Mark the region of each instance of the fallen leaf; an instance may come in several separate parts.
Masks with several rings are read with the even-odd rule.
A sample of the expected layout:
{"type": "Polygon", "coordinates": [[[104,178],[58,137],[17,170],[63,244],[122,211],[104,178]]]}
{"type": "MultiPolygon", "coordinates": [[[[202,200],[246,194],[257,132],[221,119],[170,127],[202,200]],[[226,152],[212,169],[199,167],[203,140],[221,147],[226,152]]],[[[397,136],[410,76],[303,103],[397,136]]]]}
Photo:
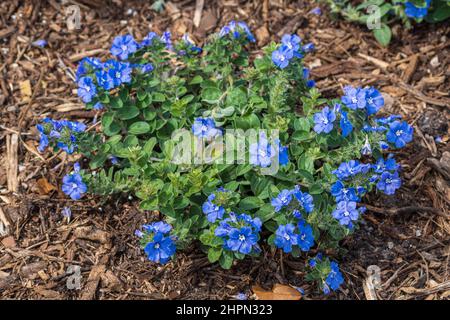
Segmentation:
{"type": "Polygon", "coordinates": [[[12,248],[16,247],[16,243],[13,237],[11,236],[9,236],[2,239],[1,243],[7,248],[12,248]]]}
{"type": "Polygon", "coordinates": [[[52,191],[57,190],[57,189],[54,185],[50,184],[46,178],[40,178],[37,182],[38,190],[41,195],[46,195],[50,193],[52,191]]]}
{"type": "Polygon", "coordinates": [[[26,81],[22,81],[19,83],[20,91],[22,96],[22,100],[25,101],[29,101],[29,100],[32,95],[31,85],[30,80],[24,80],[26,81]]]}
{"type": "Polygon", "coordinates": [[[253,286],[252,289],[255,294],[259,300],[300,300],[301,296],[300,292],[291,286],[279,284],[275,284],[272,291],[267,291],[262,288],[258,285],[253,286]]]}

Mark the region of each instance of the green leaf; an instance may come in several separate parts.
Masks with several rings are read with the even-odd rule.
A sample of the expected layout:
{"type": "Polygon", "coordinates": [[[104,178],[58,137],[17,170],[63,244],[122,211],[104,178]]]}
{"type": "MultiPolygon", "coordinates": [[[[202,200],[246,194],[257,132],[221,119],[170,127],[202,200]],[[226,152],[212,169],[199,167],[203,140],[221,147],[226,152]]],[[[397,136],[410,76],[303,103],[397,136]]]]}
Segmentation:
{"type": "Polygon", "coordinates": [[[210,104],[214,104],[218,103],[220,96],[221,98],[222,92],[217,88],[210,87],[203,89],[201,95],[203,101],[208,103],[210,104]]]}
{"type": "Polygon", "coordinates": [[[111,97],[111,101],[110,103],[111,107],[117,109],[122,108],[123,104],[123,102],[121,98],[119,97],[113,97],[112,99],[111,97]]]}
{"type": "Polygon", "coordinates": [[[309,193],[313,195],[315,195],[323,193],[323,187],[319,184],[318,183],[311,185],[309,188],[309,193]]]}
{"type": "Polygon", "coordinates": [[[234,258],[232,253],[228,251],[224,251],[222,255],[220,256],[219,263],[222,268],[226,269],[230,269],[233,263],[234,258]]]}
{"type": "Polygon", "coordinates": [[[264,206],[264,201],[257,197],[248,197],[243,199],[242,199],[239,205],[240,209],[245,210],[249,210],[261,207],[263,204],[264,206]]]}
{"type": "Polygon", "coordinates": [[[377,41],[383,46],[387,46],[390,42],[392,35],[390,27],[383,23],[382,25],[381,23],[381,28],[373,30],[373,33],[377,41]]]}
{"type": "Polygon", "coordinates": [[[222,248],[209,248],[208,253],[208,258],[209,262],[213,263],[218,261],[222,254],[223,250],[222,248]]]}
{"type": "Polygon", "coordinates": [[[162,93],[156,92],[153,94],[152,101],[155,102],[164,102],[166,99],[165,95],[162,93]]]}
{"type": "Polygon", "coordinates": [[[143,150],[148,156],[150,156],[154,148],[157,143],[157,139],[155,137],[151,137],[144,145],[143,150]]]}
{"type": "Polygon", "coordinates": [[[203,78],[199,75],[197,75],[188,83],[191,85],[199,84],[203,82],[203,78]]]}
{"type": "Polygon", "coordinates": [[[124,120],[128,120],[134,118],[139,115],[140,112],[138,108],[134,105],[129,104],[118,110],[117,115],[119,119],[124,120]]]}
{"type": "Polygon", "coordinates": [[[128,132],[135,135],[144,134],[150,131],[150,125],[146,122],[142,121],[138,121],[138,122],[133,123],[129,128],[128,132]]]}

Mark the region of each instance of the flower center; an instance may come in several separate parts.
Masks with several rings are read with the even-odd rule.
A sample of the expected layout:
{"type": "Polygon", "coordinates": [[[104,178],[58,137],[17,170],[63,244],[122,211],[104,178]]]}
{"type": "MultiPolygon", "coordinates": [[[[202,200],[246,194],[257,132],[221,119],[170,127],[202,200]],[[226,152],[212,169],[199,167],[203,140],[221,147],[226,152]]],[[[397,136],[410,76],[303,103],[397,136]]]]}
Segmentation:
{"type": "Polygon", "coordinates": [[[121,77],[121,73],[120,72],[116,72],[116,78],[120,78],[121,77]]]}
{"type": "Polygon", "coordinates": [[[358,101],[356,97],[354,97],[351,99],[352,103],[357,103],[358,101]]]}
{"type": "Polygon", "coordinates": [[[239,235],[239,240],[241,241],[245,241],[246,237],[245,239],[245,235],[241,235],[243,234],[239,235]]]}
{"type": "Polygon", "coordinates": [[[287,234],[283,237],[288,241],[290,240],[290,236],[287,234]]]}
{"type": "Polygon", "coordinates": [[[126,45],[122,45],[121,47],[122,51],[126,51],[127,50],[127,46],[126,45]]]}
{"type": "Polygon", "coordinates": [[[159,243],[156,243],[154,247],[155,249],[159,249],[160,245],[159,243]]]}
{"type": "Polygon", "coordinates": [[[403,134],[403,130],[397,130],[396,133],[397,136],[401,136],[403,134]]]}
{"type": "Polygon", "coordinates": [[[72,188],[74,189],[78,188],[78,185],[76,183],[72,183],[72,188]]]}

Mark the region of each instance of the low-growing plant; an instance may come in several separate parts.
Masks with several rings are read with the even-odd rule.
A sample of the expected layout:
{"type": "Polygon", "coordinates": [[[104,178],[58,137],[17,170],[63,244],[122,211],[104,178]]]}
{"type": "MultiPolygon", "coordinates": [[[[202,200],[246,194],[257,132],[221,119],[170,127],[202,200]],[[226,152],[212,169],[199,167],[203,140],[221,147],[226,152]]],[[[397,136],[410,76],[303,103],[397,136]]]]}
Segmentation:
{"type": "Polygon", "coordinates": [[[196,240],[212,263],[216,262],[228,270],[237,260],[260,255],[263,242],[295,257],[305,258],[314,253],[307,266],[311,271],[307,279],[317,281],[325,293],[338,289],[344,279],[336,263],[319,252],[337,252],[339,242],[355,231],[365,209],[361,203],[365,195],[374,190],[391,195],[400,187],[399,166],[387,151],[405,146],[412,138],[412,128],[398,116],[376,117],[384,102],[383,95],[373,87],[363,88],[344,87],[344,95],[339,99],[322,98],[303,63],[303,56],[315,48],[311,43],[303,45],[297,35],[284,35],[279,43],[272,43],[254,56],[247,49],[255,39],[245,23],[232,22],[210,37],[201,49],[186,36],[180,41],[173,44],[167,31],[160,37],[151,32],[139,43],[129,35],[117,36],[110,51],[115,58],[104,62],[94,58],[83,58],[76,72],[79,96],[89,109],[101,110],[101,126],[88,128],[80,123],[46,119],[38,127],[41,134],[39,150],[43,151],[47,146],[70,153],[77,152],[87,159],[89,166],[75,164],[73,171],[64,177],[62,191],[76,201],[88,193],[106,196],[121,193],[132,194],[139,198],[141,210],[158,210],[165,220],[144,225],[135,233],[150,261],[166,263],[180,250],[196,240]]]}
{"type": "Polygon", "coordinates": [[[450,0],[364,0],[360,1],[342,0],[324,0],[330,7],[332,13],[341,15],[346,19],[350,21],[366,25],[373,33],[378,42],[384,46],[388,45],[392,37],[390,26],[394,21],[401,21],[406,28],[410,29],[414,22],[418,23],[425,21],[429,23],[433,23],[443,21],[450,17],[450,0]]]}

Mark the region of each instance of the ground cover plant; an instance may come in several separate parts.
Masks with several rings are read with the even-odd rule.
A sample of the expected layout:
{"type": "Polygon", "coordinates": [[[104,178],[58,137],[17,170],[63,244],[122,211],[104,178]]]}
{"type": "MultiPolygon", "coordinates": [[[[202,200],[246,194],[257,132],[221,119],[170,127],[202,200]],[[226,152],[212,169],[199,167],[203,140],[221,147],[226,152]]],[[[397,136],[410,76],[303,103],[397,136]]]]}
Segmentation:
{"type": "Polygon", "coordinates": [[[141,210],[159,210],[164,220],[144,225],[136,233],[149,260],[159,263],[165,263],[193,241],[198,241],[211,263],[218,261],[223,268],[230,268],[235,261],[260,254],[263,242],[307,261],[310,271],[306,279],[316,281],[325,294],[340,287],[343,280],[338,264],[321,253],[331,248],[338,249],[339,242],[358,228],[358,222],[364,212],[363,197],[372,191],[393,195],[401,184],[398,165],[389,151],[403,147],[412,140],[412,128],[397,115],[376,116],[384,104],[383,96],[373,87],[345,87],[341,98],[327,99],[321,97],[301,59],[315,48],[312,44],[303,44],[297,35],[284,35],[279,43],[272,43],[263,49],[263,55],[252,57],[247,49],[255,39],[245,23],[232,21],[215,34],[211,35],[203,48],[198,47],[186,36],[174,44],[168,31],[160,36],[152,32],[139,42],[128,35],[117,36],[113,41],[111,51],[112,59],[103,61],[93,58],[82,59],[77,70],[78,95],[89,109],[103,110],[100,131],[89,130],[84,123],[46,119],[37,127],[41,135],[39,149],[43,153],[49,146],[55,151],[60,149],[69,154],[79,153],[89,160],[86,166],[75,163],[72,171],[63,178],[62,191],[76,201],[88,193],[106,196],[122,193],[131,194],[141,199],[141,210]],[[188,140],[181,154],[179,136],[188,140]]]}
{"type": "Polygon", "coordinates": [[[378,42],[384,46],[388,45],[392,38],[392,34],[390,26],[396,21],[400,21],[406,29],[412,28],[415,23],[434,23],[446,20],[450,17],[450,1],[446,0],[414,0],[410,1],[402,0],[366,0],[357,2],[346,0],[326,0],[332,13],[340,15],[350,21],[366,25],[373,33],[378,42]]]}

